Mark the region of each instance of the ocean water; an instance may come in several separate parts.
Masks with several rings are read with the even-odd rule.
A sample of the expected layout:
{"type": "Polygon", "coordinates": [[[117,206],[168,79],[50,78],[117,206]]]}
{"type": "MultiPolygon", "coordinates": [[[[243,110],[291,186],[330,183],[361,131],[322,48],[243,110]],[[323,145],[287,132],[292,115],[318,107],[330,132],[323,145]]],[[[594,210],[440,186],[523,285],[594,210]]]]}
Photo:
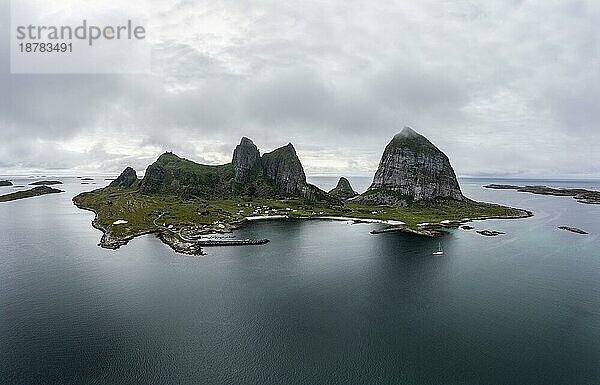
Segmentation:
{"type": "MultiPolygon", "coordinates": [[[[139,237],[116,252],[96,247],[101,234],[90,226],[94,214],[75,208],[70,201],[76,193],[103,185],[82,185],[76,178],[63,178],[65,193],[0,204],[0,384],[475,384],[600,384],[600,206],[580,204],[573,199],[485,189],[480,186],[492,182],[599,188],[599,181],[509,181],[466,179],[460,181],[466,196],[533,210],[534,218],[475,222],[476,229],[502,230],[508,234],[490,238],[459,229],[442,238],[445,256],[432,256],[438,241],[402,234],[371,235],[369,231],[382,225],[324,221],[264,221],[240,229],[240,237],[266,237],[272,241],[268,245],[210,249],[202,259],[176,254],[152,236],[139,237]],[[586,229],[590,235],[580,235],[556,229],[560,224],[586,229]]],[[[337,178],[312,178],[311,182],[329,190],[337,178]]],[[[358,191],[368,188],[371,178],[349,178],[358,191]]],[[[0,186],[0,195],[17,189],[0,186]]]]}

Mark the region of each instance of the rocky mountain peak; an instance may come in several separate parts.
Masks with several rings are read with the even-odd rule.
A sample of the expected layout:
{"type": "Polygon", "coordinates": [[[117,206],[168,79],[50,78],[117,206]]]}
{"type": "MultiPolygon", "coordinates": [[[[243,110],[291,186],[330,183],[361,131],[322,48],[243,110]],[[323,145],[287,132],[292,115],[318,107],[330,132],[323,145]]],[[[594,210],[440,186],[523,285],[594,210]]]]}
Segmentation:
{"type": "Polygon", "coordinates": [[[158,157],[157,161],[167,161],[175,159],[180,159],[177,155],[169,151],[166,151],[158,157]]]}
{"type": "Polygon", "coordinates": [[[395,135],[385,149],[377,171],[370,187],[359,199],[379,204],[404,205],[413,201],[433,201],[439,199],[450,199],[461,200],[465,199],[461,191],[454,171],[447,156],[425,137],[419,134],[409,127],[405,127],[399,134],[395,135]]]}
{"type": "Polygon", "coordinates": [[[205,199],[223,199],[240,196],[273,197],[296,197],[308,200],[337,200],[318,188],[307,183],[303,168],[294,147],[291,143],[261,156],[257,147],[248,137],[243,137],[233,153],[232,163],[218,165],[205,165],[188,160],[168,152],[163,154],[147,168],[143,179],[138,183],[139,191],[146,194],[171,194],[186,198],[199,197],[205,199]]]}
{"type": "Polygon", "coordinates": [[[259,151],[257,147],[253,142],[253,141],[246,137],[242,137],[239,145],[235,149],[233,153],[233,159],[232,161],[234,173],[234,181],[240,183],[246,181],[252,170],[259,166],[261,160],[259,151]]]}
{"type": "Polygon", "coordinates": [[[355,191],[354,191],[349,181],[345,177],[341,177],[338,182],[336,187],[329,191],[329,194],[333,196],[344,200],[355,197],[355,196],[360,195],[355,191]]]}
{"type": "Polygon", "coordinates": [[[410,127],[407,126],[403,128],[401,132],[395,135],[394,138],[413,138],[421,136],[420,134],[419,134],[410,127]]]}
{"type": "Polygon", "coordinates": [[[130,167],[126,167],[124,171],[120,174],[118,178],[111,182],[109,186],[114,187],[120,187],[129,188],[134,186],[138,181],[136,171],[130,167]]]}
{"type": "Polygon", "coordinates": [[[262,156],[262,162],[265,174],[268,179],[274,182],[280,188],[287,193],[295,193],[303,190],[306,185],[306,177],[301,163],[296,153],[294,146],[290,143],[262,156]]]}
{"type": "Polygon", "coordinates": [[[250,145],[248,146],[254,145],[254,142],[250,139],[246,137],[242,137],[240,143],[240,145],[245,146],[250,145]]]}

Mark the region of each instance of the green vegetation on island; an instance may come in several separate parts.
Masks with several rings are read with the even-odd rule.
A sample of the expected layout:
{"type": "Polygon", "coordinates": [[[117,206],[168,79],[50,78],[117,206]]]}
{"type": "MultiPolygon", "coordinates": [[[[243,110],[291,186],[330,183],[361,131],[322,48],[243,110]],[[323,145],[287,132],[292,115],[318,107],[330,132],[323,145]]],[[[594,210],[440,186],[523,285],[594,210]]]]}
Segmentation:
{"type": "Polygon", "coordinates": [[[109,187],[103,189],[82,193],[73,199],[78,207],[96,212],[94,225],[105,233],[101,246],[107,247],[118,247],[137,235],[152,233],[161,233],[179,238],[181,242],[202,235],[232,231],[247,219],[268,218],[308,219],[313,218],[352,218],[358,220],[373,220],[392,223],[395,230],[413,230],[409,232],[430,235],[424,228],[447,227],[446,222],[459,224],[474,219],[499,218],[517,218],[529,216],[528,212],[503,206],[479,202],[446,200],[430,204],[413,204],[403,207],[376,205],[369,205],[347,202],[336,205],[291,198],[281,199],[253,198],[242,198],[218,200],[206,200],[199,198],[186,199],[173,195],[155,195],[143,194],[133,189],[109,187]],[[404,225],[395,224],[400,220],[404,225]]]}
{"type": "MultiPolygon", "coordinates": [[[[365,194],[357,196],[345,178],[329,193],[307,183],[303,168],[292,143],[261,156],[258,149],[250,139],[244,137],[235,150],[231,163],[216,166],[199,164],[166,152],[147,168],[144,179],[138,179],[135,170],[128,168],[106,188],[80,194],[72,200],[78,207],[95,212],[94,226],[103,232],[101,247],[118,248],[137,235],[153,233],[179,253],[199,254],[206,235],[233,231],[245,222],[260,219],[337,219],[384,223],[389,226],[383,231],[400,231],[428,236],[438,236],[444,228],[457,227],[462,223],[476,219],[499,218],[522,218],[532,215],[527,211],[493,204],[475,202],[463,196],[447,158],[431,143],[410,129],[405,129],[402,135],[393,138],[394,147],[403,145],[408,146],[406,151],[385,152],[373,185],[365,194]],[[406,170],[397,164],[420,161],[429,156],[437,162],[424,162],[433,166],[438,183],[422,176],[430,170],[406,170]],[[414,185],[406,186],[395,182],[407,180],[407,175],[414,185]],[[386,198],[382,203],[373,198],[374,195],[386,198]],[[423,179],[427,186],[417,185],[423,179]],[[424,195],[423,188],[432,189],[424,195]],[[411,138],[419,143],[411,144],[411,138]]],[[[244,240],[249,244],[260,244],[268,240],[244,240]]],[[[244,244],[239,239],[234,244],[244,244]]]]}
{"type": "Polygon", "coordinates": [[[39,186],[33,188],[29,190],[21,191],[16,192],[0,196],[0,202],[5,202],[44,195],[48,194],[59,193],[63,192],[63,191],[49,187],[45,186],[39,186]]]}

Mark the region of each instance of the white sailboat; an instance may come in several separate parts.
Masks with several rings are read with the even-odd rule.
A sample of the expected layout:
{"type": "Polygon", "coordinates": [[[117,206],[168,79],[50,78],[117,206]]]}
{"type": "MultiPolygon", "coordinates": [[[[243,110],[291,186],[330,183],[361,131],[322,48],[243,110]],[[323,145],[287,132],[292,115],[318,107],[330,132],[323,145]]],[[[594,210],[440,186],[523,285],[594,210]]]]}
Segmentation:
{"type": "Polygon", "coordinates": [[[439,242],[438,245],[438,250],[434,252],[433,251],[433,255],[443,255],[444,253],[443,248],[442,250],[441,242],[439,242]]]}

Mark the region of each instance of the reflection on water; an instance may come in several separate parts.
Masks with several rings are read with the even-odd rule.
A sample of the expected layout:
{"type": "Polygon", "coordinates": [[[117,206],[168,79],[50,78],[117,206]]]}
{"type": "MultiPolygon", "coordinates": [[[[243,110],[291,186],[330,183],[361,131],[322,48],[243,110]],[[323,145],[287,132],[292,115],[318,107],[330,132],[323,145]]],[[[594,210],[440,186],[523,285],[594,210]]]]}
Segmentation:
{"type": "Polygon", "coordinates": [[[270,383],[293,384],[333,383],[482,384],[597,384],[600,380],[600,240],[599,206],[578,204],[570,198],[542,196],[480,188],[489,181],[461,180],[464,193],[472,198],[508,204],[533,210],[535,217],[521,220],[475,222],[475,228],[505,231],[506,235],[487,239],[471,231],[456,230],[442,240],[445,256],[432,256],[438,241],[392,233],[371,235],[369,231],[382,225],[326,221],[269,221],[252,223],[240,230],[240,238],[271,238],[269,245],[211,249],[205,258],[178,255],[152,236],[140,237],[116,252],[96,247],[101,233],[89,226],[94,214],[76,209],[69,200],[79,191],[91,188],[67,179],[64,193],[0,205],[0,383],[215,383],[270,383]],[[587,237],[555,229],[562,224],[589,230],[587,237]]]}

